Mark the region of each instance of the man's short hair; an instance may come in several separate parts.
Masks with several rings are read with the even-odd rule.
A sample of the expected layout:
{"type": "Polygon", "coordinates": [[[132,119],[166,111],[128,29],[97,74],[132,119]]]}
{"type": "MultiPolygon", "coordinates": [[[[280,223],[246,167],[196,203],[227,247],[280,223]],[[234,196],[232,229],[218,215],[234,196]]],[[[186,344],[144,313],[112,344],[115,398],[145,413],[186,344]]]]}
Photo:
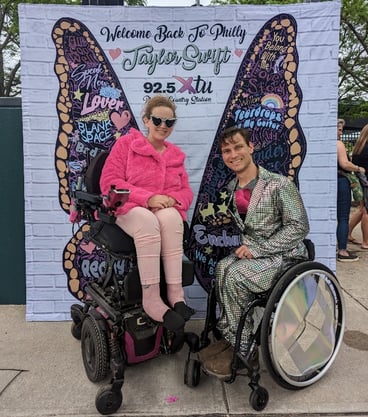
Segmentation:
{"type": "Polygon", "coordinates": [[[251,135],[249,130],[245,128],[241,128],[234,126],[233,127],[227,128],[220,137],[219,140],[219,147],[220,149],[224,146],[229,143],[233,143],[234,142],[233,137],[238,133],[243,137],[247,145],[251,144],[250,143],[250,139],[251,135]]]}

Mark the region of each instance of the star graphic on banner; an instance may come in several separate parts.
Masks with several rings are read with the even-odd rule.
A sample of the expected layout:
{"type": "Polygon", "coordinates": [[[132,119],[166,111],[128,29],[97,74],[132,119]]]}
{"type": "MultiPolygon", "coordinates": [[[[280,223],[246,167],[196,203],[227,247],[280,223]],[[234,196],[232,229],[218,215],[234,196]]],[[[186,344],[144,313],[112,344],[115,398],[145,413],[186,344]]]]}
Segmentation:
{"type": "Polygon", "coordinates": [[[222,213],[226,214],[228,209],[228,206],[224,203],[220,205],[217,205],[218,209],[219,214],[220,213],[222,213]]]}
{"type": "Polygon", "coordinates": [[[204,248],[204,253],[208,255],[210,255],[212,252],[212,248],[209,246],[208,246],[204,248]]]}
{"type": "Polygon", "coordinates": [[[84,93],[79,90],[81,89],[79,89],[75,91],[74,94],[74,98],[80,101],[81,101],[81,99],[84,94],[84,93]]]}
{"type": "Polygon", "coordinates": [[[226,191],[224,191],[220,193],[220,197],[223,201],[224,200],[227,198],[228,194],[226,191]]]}

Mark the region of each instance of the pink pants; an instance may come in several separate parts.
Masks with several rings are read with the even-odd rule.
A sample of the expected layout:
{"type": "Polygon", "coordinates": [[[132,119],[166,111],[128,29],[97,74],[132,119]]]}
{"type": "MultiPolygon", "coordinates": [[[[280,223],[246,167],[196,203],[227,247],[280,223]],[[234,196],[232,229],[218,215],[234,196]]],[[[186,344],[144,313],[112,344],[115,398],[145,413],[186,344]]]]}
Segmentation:
{"type": "Polygon", "coordinates": [[[134,207],[126,214],[117,216],[116,224],[134,239],[137,255],[138,267],[142,285],[148,285],[160,283],[160,257],[162,257],[166,281],[169,284],[182,284],[183,231],[184,230],[182,217],[175,208],[165,208],[154,212],[142,207],[134,207]]]}

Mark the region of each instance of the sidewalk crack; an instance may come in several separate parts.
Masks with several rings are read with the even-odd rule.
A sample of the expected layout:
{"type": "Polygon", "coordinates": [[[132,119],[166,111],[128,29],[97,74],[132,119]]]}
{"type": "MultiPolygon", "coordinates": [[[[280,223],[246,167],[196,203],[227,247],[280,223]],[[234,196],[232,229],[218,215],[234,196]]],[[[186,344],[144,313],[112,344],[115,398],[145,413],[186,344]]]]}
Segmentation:
{"type": "Polygon", "coordinates": [[[229,416],[230,414],[230,408],[229,404],[225,387],[225,383],[221,381],[222,394],[224,403],[226,410],[226,415],[229,416]]]}
{"type": "Polygon", "coordinates": [[[341,287],[343,291],[344,292],[356,302],[365,310],[368,311],[368,308],[357,298],[352,295],[348,290],[341,286],[341,287]]]}
{"type": "Polygon", "coordinates": [[[24,372],[28,372],[28,370],[19,369],[1,368],[0,371],[11,371],[16,372],[15,376],[13,376],[10,380],[0,392],[0,396],[5,392],[7,388],[11,385],[20,374],[24,372]]]}

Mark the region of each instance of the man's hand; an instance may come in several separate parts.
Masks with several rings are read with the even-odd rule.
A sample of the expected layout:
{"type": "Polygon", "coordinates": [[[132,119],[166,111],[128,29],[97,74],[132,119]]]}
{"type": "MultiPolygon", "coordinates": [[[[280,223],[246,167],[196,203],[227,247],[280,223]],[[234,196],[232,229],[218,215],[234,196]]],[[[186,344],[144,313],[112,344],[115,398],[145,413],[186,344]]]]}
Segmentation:
{"type": "Polygon", "coordinates": [[[235,253],[238,257],[240,259],[246,258],[247,259],[252,259],[253,257],[252,253],[251,253],[246,245],[243,245],[241,246],[235,250],[235,253]]]}

